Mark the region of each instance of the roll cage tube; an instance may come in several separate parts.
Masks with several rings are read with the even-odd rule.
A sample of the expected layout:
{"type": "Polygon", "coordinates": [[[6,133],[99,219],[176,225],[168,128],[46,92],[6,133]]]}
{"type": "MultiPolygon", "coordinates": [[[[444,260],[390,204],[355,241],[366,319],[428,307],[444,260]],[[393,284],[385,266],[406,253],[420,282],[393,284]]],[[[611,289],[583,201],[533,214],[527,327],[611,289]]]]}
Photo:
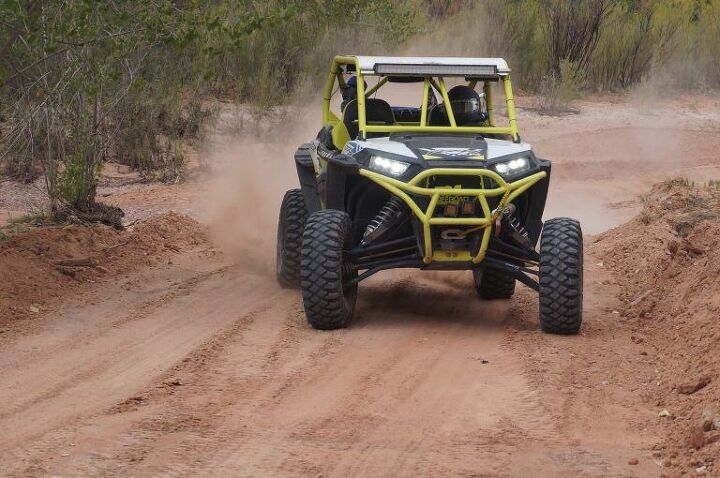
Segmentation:
{"type": "MultiPolygon", "coordinates": [[[[431,126],[427,124],[428,118],[427,103],[430,85],[436,89],[441,95],[446,104],[450,104],[448,94],[443,76],[437,76],[437,81],[430,75],[423,75],[423,98],[421,108],[421,119],[419,124],[385,125],[368,125],[366,121],[365,98],[373,94],[388,82],[388,76],[382,77],[379,82],[366,92],[363,74],[357,57],[351,56],[336,56],[334,60],[324,88],[323,103],[323,124],[335,123],[341,120],[329,110],[336,79],[341,87],[345,86],[342,65],[350,65],[354,66],[357,83],[358,123],[361,138],[366,138],[368,133],[389,133],[417,132],[440,133],[500,134],[510,134],[515,142],[519,142],[519,139],[513,93],[509,74],[500,74],[499,78],[503,83],[507,107],[509,126],[505,127],[496,126],[495,110],[492,84],[485,80],[483,87],[489,119],[489,126],[457,126],[452,109],[446,107],[446,113],[451,126],[431,126]]],[[[477,79],[471,79],[468,86],[476,87],[477,79]]]]}

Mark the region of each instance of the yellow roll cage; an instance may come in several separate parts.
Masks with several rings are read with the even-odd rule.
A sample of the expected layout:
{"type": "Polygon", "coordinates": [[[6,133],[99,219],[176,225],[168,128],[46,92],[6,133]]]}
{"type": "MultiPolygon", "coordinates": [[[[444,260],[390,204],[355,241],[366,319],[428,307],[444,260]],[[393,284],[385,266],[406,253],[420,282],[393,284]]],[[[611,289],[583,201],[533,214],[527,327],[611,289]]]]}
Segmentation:
{"type": "MultiPolygon", "coordinates": [[[[545,171],[541,171],[513,182],[507,182],[496,172],[484,168],[470,169],[430,168],[423,171],[407,182],[392,178],[367,169],[360,169],[359,174],[373,181],[404,201],[423,225],[424,263],[441,262],[461,262],[480,263],[486,255],[494,223],[507,205],[547,175],[545,171]],[[479,250],[474,255],[469,251],[433,251],[431,226],[457,226],[466,228],[465,233],[482,231],[479,250]],[[433,217],[442,197],[477,197],[483,217],[433,217]],[[492,188],[468,189],[448,187],[427,187],[432,176],[474,176],[481,179],[480,184],[485,185],[484,178],[489,178],[496,186],[492,188]],[[430,197],[428,207],[423,210],[411,196],[430,197]],[[491,212],[487,197],[500,197],[498,206],[491,212]]],[[[450,126],[429,126],[427,102],[431,85],[440,92],[446,105],[450,104],[443,75],[412,75],[424,78],[420,124],[378,125],[367,125],[365,111],[365,98],[380,89],[388,80],[387,76],[382,77],[373,87],[365,91],[363,73],[357,56],[335,56],[325,87],[323,99],[323,124],[339,125],[343,121],[331,112],[330,105],[336,80],[340,87],[345,87],[342,65],[354,65],[357,79],[358,122],[361,136],[366,139],[368,133],[420,132],[487,134],[506,134],[519,141],[513,97],[509,73],[497,75],[498,80],[503,82],[509,123],[507,127],[495,127],[495,109],[493,105],[492,82],[484,81],[484,90],[490,126],[457,126],[451,107],[446,109],[450,126]]],[[[469,86],[475,88],[477,80],[471,78],[469,86]]]]}
{"type": "MultiPolygon", "coordinates": [[[[390,75],[382,77],[379,82],[366,92],[363,73],[358,57],[340,55],[335,57],[325,85],[323,99],[323,124],[335,124],[342,121],[330,110],[335,83],[341,87],[345,87],[342,66],[350,65],[354,67],[357,80],[358,124],[361,137],[366,138],[368,133],[397,133],[408,132],[492,134],[504,134],[511,135],[514,141],[519,141],[515,108],[510,77],[508,73],[496,75],[498,80],[502,81],[507,105],[508,123],[507,127],[496,126],[496,118],[493,100],[493,86],[491,81],[485,81],[483,86],[489,119],[489,126],[457,126],[451,107],[445,109],[451,126],[431,126],[427,124],[428,116],[427,102],[430,86],[436,89],[441,95],[445,104],[450,105],[444,75],[418,74],[413,76],[423,77],[423,96],[421,108],[421,118],[419,124],[375,125],[366,123],[365,99],[386,84],[390,75]]],[[[478,80],[472,78],[468,86],[475,87],[478,80]]]]}

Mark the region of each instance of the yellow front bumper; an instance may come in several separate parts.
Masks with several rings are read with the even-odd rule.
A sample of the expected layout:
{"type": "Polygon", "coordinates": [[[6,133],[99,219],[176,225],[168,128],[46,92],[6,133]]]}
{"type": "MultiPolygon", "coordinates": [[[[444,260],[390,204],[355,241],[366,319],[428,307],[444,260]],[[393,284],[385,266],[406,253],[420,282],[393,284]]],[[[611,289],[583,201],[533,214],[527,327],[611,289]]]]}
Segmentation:
{"type": "Polygon", "coordinates": [[[542,171],[509,183],[493,171],[485,169],[461,169],[435,168],[424,170],[406,183],[366,169],[361,169],[359,174],[370,179],[404,201],[423,225],[424,239],[424,254],[423,261],[428,264],[434,261],[470,261],[477,265],[485,256],[491,235],[492,225],[503,208],[540,180],[546,177],[546,172],[542,171]],[[479,251],[473,257],[469,251],[433,251],[431,231],[432,226],[471,226],[483,231],[479,251]],[[477,197],[483,213],[482,217],[461,217],[455,218],[433,217],[440,197],[477,197]],[[499,186],[491,189],[469,189],[442,187],[424,187],[418,185],[434,176],[474,176],[480,178],[489,177],[499,186]],[[431,197],[427,209],[423,211],[409,194],[431,197]],[[494,211],[490,210],[487,197],[501,197],[498,207],[494,211]]]}

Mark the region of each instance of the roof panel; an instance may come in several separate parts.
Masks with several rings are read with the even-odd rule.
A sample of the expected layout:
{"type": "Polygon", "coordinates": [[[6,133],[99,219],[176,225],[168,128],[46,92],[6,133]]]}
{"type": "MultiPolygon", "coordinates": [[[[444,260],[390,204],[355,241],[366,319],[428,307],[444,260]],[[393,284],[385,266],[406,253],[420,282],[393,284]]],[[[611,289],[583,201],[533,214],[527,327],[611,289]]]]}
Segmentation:
{"type": "Polygon", "coordinates": [[[498,73],[502,75],[510,72],[507,62],[501,58],[479,58],[457,57],[399,57],[377,56],[357,56],[362,73],[373,73],[376,64],[416,65],[429,65],[478,66],[492,66],[496,68],[498,73]]]}

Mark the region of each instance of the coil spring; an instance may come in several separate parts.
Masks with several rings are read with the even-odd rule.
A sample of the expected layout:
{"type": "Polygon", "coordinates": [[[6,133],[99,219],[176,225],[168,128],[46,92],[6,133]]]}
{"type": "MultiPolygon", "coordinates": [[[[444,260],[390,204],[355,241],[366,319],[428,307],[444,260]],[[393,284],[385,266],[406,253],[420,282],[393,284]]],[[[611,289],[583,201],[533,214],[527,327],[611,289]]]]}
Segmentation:
{"type": "Polygon", "coordinates": [[[508,219],[508,224],[518,233],[528,240],[529,240],[529,234],[519,221],[515,216],[510,216],[508,219]]]}
{"type": "Polygon", "coordinates": [[[402,201],[396,197],[392,197],[380,210],[373,220],[371,220],[367,226],[365,233],[366,236],[370,235],[384,223],[396,217],[402,213],[402,201]]]}

